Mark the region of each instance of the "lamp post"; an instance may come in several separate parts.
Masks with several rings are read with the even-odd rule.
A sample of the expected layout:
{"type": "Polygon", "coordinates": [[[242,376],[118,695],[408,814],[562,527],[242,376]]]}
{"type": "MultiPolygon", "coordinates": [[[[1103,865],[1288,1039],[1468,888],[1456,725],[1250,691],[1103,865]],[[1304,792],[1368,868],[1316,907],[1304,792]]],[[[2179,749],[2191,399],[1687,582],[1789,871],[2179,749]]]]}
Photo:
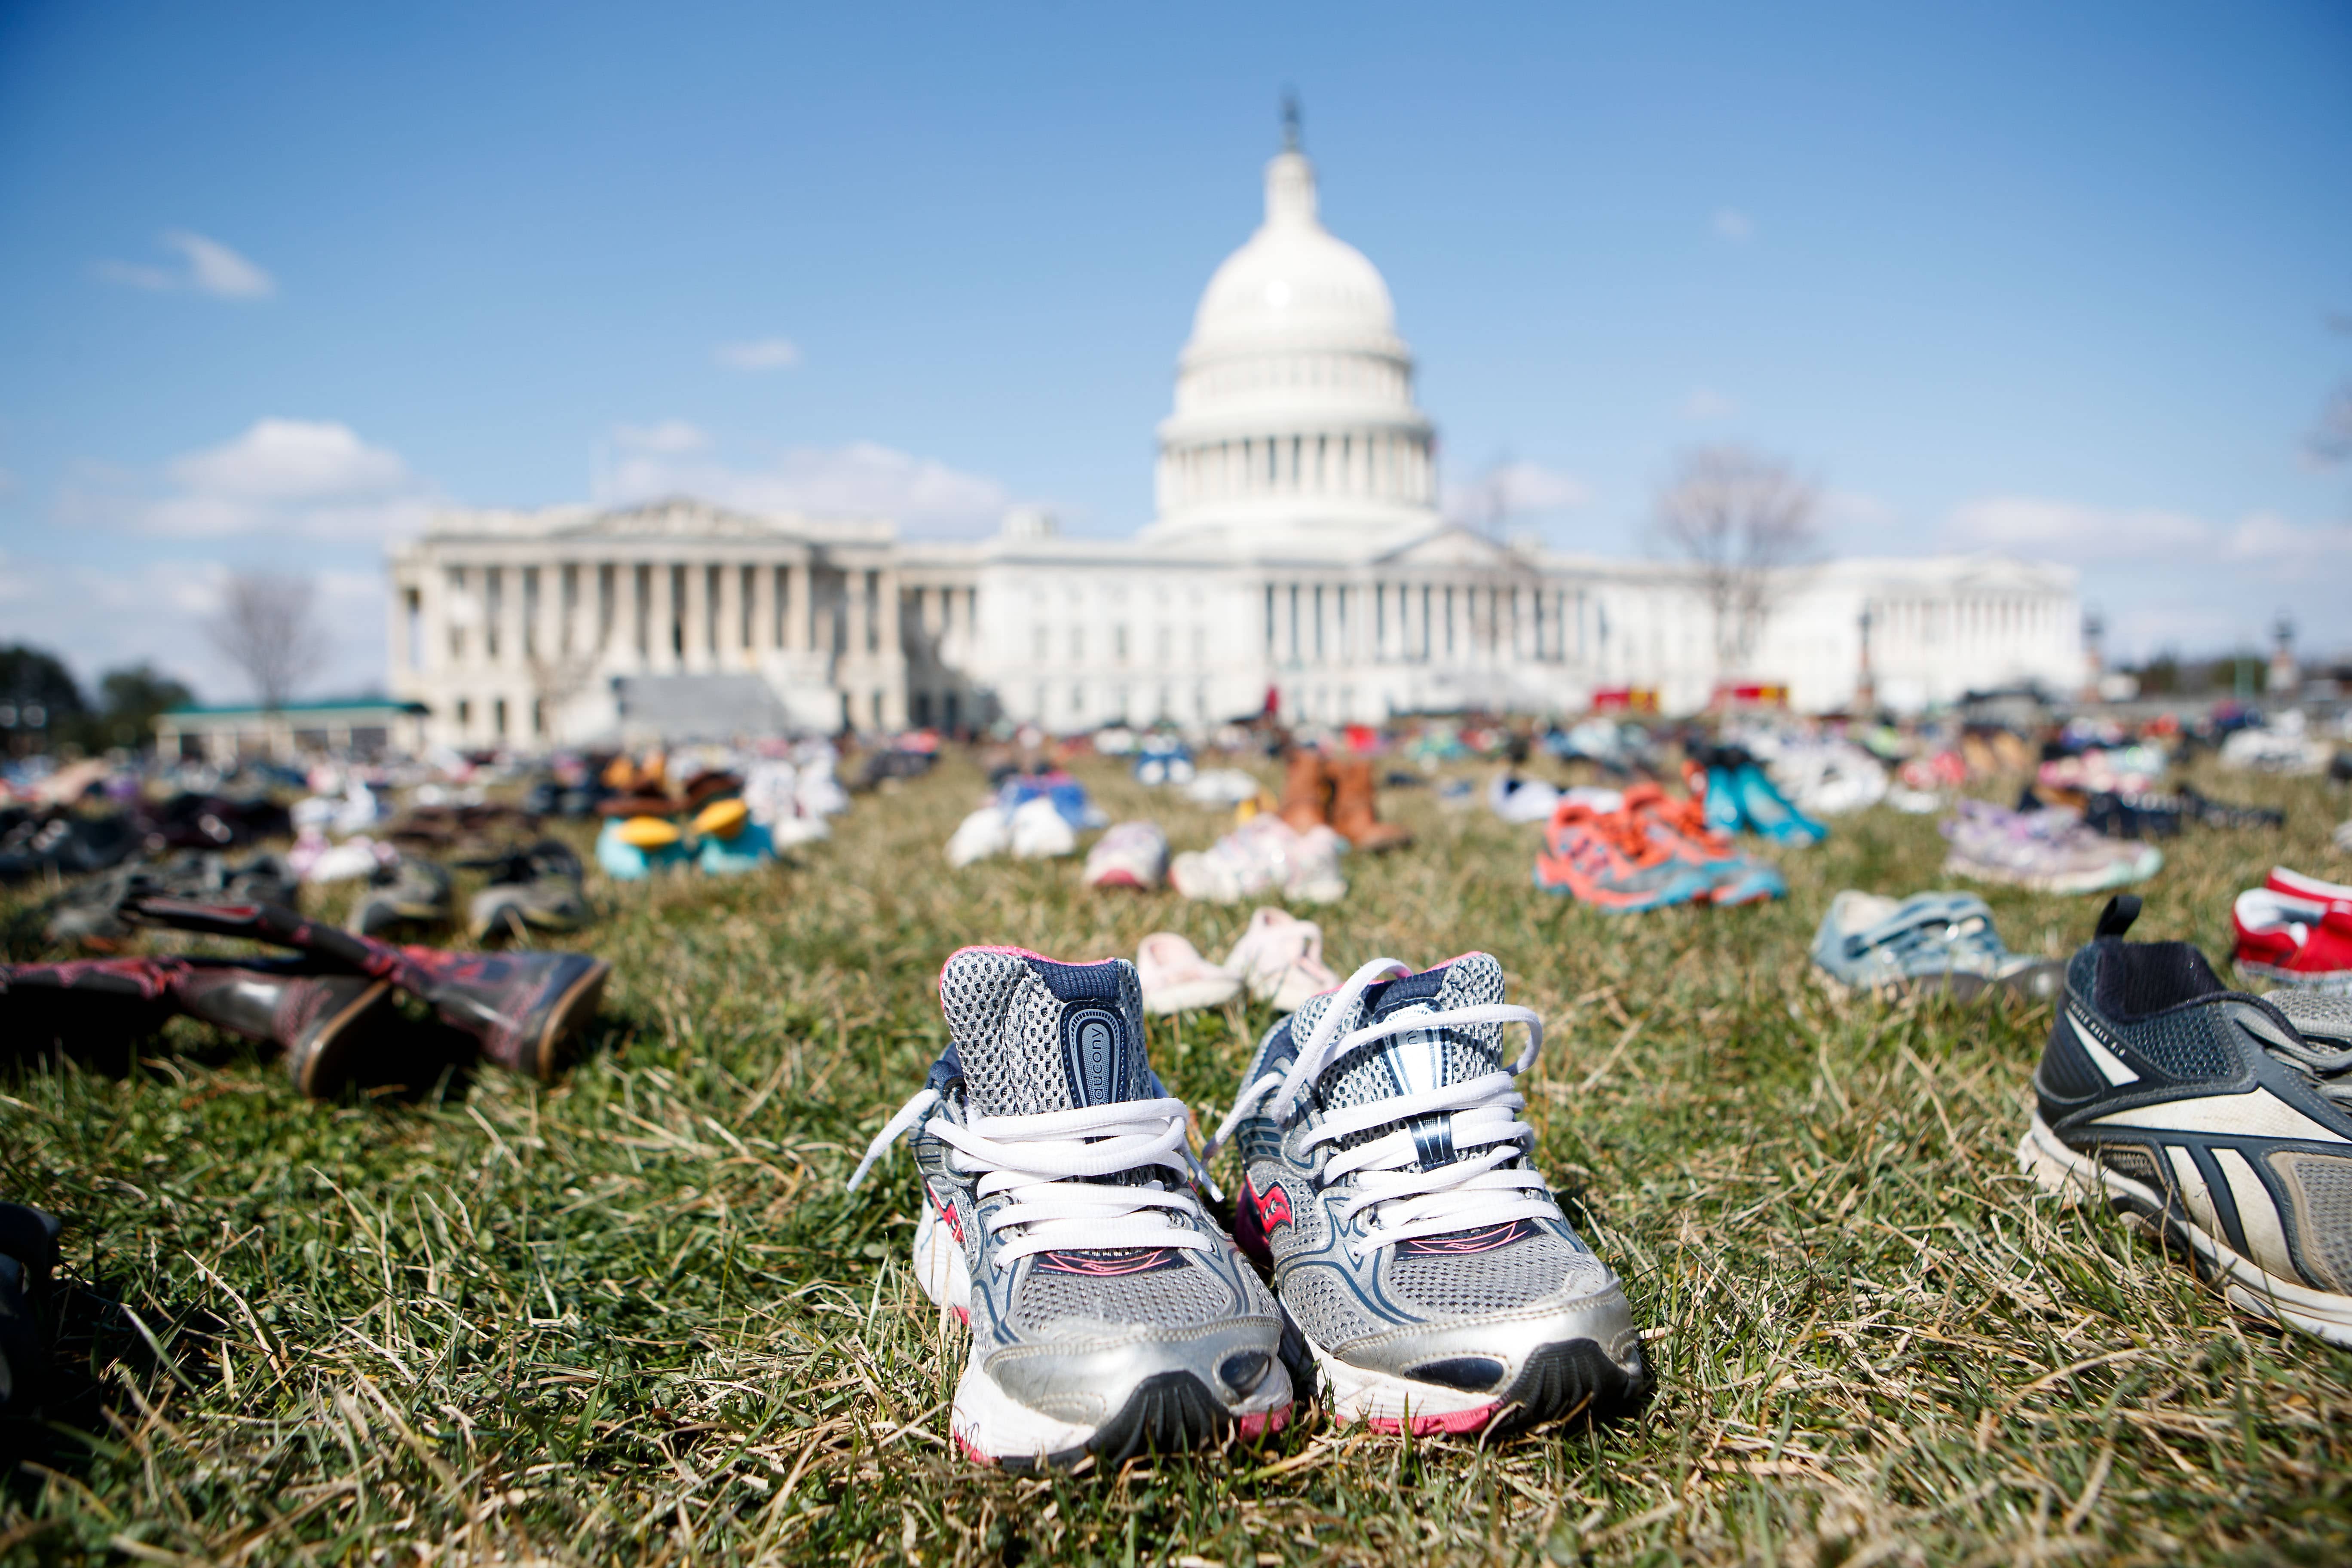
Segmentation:
{"type": "Polygon", "coordinates": [[[1853,704],[1858,717],[1867,717],[1875,710],[1876,700],[1872,659],[1871,637],[1874,621],[1874,611],[1871,603],[1865,599],[1858,616],[1859,648],[1859,672],[1853,704]]]}

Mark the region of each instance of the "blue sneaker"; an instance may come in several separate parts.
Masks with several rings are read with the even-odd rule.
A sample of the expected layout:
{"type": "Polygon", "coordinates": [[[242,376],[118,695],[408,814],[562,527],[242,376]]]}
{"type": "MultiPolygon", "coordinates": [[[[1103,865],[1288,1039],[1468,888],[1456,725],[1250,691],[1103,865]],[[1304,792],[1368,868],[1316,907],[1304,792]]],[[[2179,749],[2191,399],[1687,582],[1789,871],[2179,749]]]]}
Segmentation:
{"type": "Polygon", "coordinates": [[[2063,987],[2063,965],[2009,952],[1995,928],[1992,911],[1980,898],[1962,892],[1927,892],[1898,900],[1849,889],[1836,895],[1813,940],[1810,952],[1822,984],[1839,994],[1865,990],[1890,995],[1936,990],[1967,1002],[1995,987],[2032,1001],[2053,1000],[2063,987]]]}
{"type": "Polygon", "coordinates": [[[1828,827],[1801,814],[1753,760],[1744,763],[1731,773],[1731,784],[1737,795],[1739,813],[1753,830],[1777,843],[1796,846],[1816,845],[1828,837],[1828,827]]]}

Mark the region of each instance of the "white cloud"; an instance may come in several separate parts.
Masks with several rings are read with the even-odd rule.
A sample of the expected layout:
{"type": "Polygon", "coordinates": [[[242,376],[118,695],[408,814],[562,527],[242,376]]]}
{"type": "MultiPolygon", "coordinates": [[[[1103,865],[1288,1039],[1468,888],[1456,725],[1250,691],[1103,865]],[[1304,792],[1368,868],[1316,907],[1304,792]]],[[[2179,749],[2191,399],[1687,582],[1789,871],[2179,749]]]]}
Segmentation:
{"type": "Polygon", "coordinates": [[[709,449],[715,444],[708,434],[687,421],[669,418],[648,426],[616,426],[613,438],[618,447],[627,450],[665,455],[675,455],[709,449]]]}
{"type": "Polygon", "coordinates": [[[2295,574],[2325,563],[2333,570],[2338,569],[2327,558],[2352,554],[2352,523],[2324,524],[2316,527],[2300,527],[2267,511],[2249,514],[2231,528],[2222,541],[2222,550],[2232,560],[2275,568],[2282,573],[2295,574]]]}
{"type": "Polygon", "coordinates": [[[1496,521],[1562,513],[1586,506],[1592,497],[1590,486],[1577,476],[1524,460],[1499,465],[1466,482],[1446,485],[1442,508],[1449,518],[1483,526],[1496,521]]]}
{"type": "Polygon", "coordinates": [[[772,337],[723,344],[713,350],[714,361],[724,367],[749,372],[759,372],[790,368],[799,364],[802,355],[798,346],[788,339],[772,337]]]}
{"type": "Polygon", "coordinates": [[[175,458],[165,470],[171,479],[191,491],[242,501],[283,502],[323,501],[375,496],[407,487],[412,480],[404,462],[390,449],[368,445],[347,426],[336,422],[264,417],[228,443],[175,458]]]}
{"type": "Polygon", "coordinates": [[[160,245],[179,254],[177,265],[164,266],[103,260],[97,265],[100,276],[129,286],[163,292],[197,292],[222,299],[256,300],[273,296],[278,286],[269,273],[228,246],[188,230],[171,230],[160,237],[160,245]]]}
{"type": "Polygon", "coordinates": [[[1706,421],[1727,418],[1737,414],[1738,405],[1733,399],[1708,387],[1696,387],[1684,400],[1679,409],[1682,418],[1694,421],[1706,421]]]}
{"type": "Polygon", "coordinates": [[[2214,531],[2200,519],[2185,513],[2157,509],[2110,509],[2032,497],[1997,496],[1967,502],[1954,510],[1946,529],[1947,542],[1954,547],[2074,560],[2101,560],[2153,550],[2193,550],[2211,546],[2214,531]]]}
{"type": "Polygon", "coordinates": [[[347,426],[331,421],[262,418],[226,443],[182,455],[164,465],[161,478],[91,464],[79,464],[59,489],[55,520],[60,527],[105,529],[182,539],[257,536],[305,538],[331,542],[373,544],[413,531],[423,521],[430,489],[394,451],[367,443],[347,426]]]}
{"type": "Polygon", "coordinates": [[[1747,214],[1727,206],[1717,209],[1711,219],[1711,228],[1717,237],[1735,244],[1744,244],[1755,237],[1756,226],[1747,214]]]}
{"type": "Polygon", "coordinates": [[[669,421],[646,428],[614,432],[615,460],[594,487],[599,503],[618,504],[687,494],[750,511],[877,517],[896,521],[906,536],[980,536],[992,531],[1014,498],[999,481],[870,441],[834,448],[795,447],[760,466],[735,466],[714,455],[707,439],[698,444],[649,444],[642,438],[656,432],[693,430],[680,422],[669,421]]]}

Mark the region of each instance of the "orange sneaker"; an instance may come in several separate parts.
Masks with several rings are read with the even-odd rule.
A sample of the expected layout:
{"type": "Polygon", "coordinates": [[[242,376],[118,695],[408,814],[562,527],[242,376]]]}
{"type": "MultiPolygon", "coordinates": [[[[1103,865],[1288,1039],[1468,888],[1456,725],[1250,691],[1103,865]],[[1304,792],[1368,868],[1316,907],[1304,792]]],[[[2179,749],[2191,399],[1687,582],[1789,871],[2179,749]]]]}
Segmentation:
{"type": "Polygon", "coordinates": [[[1786,896],[1786,881],[1779,868],[1739,851],[1729,836],[1709,826],[1702,798],[1673,799],[1657,784],[1633,785],[1625,794],[1622,811],[1644,822],[1654,842],[1673,857],[1700,871],[1706,879],[1706,902],[1731,906],[1786,896]]]}
{"type": "Polygon", "coordinates": [[[1545,848],[1534,866],[1534,884],[1544,891],[1570,895],[1606,912],[1632,912],[1704,899],[1712,886],[1707,873],[1672,853],[1653,836],[1647,822],[1628,809],[1602,815],[1581,804],[1564,802],[1556,809],[1545,830],[1545,848]]]}

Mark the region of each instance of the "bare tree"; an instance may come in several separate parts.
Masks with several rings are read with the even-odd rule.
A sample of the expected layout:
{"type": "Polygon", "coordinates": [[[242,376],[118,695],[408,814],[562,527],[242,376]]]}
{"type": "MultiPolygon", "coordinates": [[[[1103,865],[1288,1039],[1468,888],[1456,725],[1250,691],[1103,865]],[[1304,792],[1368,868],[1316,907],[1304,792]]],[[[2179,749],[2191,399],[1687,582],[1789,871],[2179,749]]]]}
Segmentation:
{"type": "Polygon", "coordinates": [[[1455,519],[1474,531],[1499,542],[1513,516],[1520,510],[1516,482],[1517,468],[1507,449],[1489,463],[1472,485],[1454,498],[1455,519]]]}
{"type": "Polygon", "coordinates": [[[1656,500],[1656,528],[1696,568],[1696,589],[1712,616],[1717,679],[1746,673],[1787,569],[1806,558],[1815,542],[1816,489],[1781,461],[1733,444],[1689,449],[1678,458],[1671,476],[1656,500]]]}
{"type": "Polygon", "coordinates": [[[276,711],[324,656],[328,641],[315,614],[315,584],[306,575],[245,571],[230,575],[219,610],[204,627],[214,647],[246,674],[266,710],[276,711]]]}

